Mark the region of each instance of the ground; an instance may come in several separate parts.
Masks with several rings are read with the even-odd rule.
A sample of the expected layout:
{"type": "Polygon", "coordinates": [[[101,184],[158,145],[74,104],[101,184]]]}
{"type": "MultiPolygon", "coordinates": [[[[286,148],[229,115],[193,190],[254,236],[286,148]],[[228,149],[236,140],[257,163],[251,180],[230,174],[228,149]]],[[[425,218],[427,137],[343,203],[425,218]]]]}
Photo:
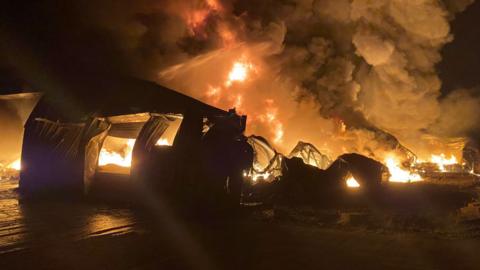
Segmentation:
{"type": "Polygon", "coordinates": [[[451,269],[480,269],[480,240],[477,226],[473,223],[443,222],[426,222],[413,213],[375,214],[363,210],[345,211],[321,210],[308,207],[267,207],[248,210],[230,218],[217,219],[179,218],[164,209],[153,214],[123,205],[106,204],[95,201],[18,203],[15,180],[0,180],[0,269],[231,269],[451,269]]]}

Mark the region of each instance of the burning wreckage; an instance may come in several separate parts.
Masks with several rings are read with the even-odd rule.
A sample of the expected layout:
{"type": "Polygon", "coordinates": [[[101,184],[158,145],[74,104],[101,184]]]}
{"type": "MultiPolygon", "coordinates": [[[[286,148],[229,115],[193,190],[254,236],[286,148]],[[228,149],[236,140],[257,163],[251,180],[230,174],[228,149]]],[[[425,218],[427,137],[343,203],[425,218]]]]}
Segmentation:
{"type": "Polygon", "coordinates": [[[243,193],[245,201],[264,201],[276,197],[276,201],[310,203],[322,203],[335,201],[347,190],[353,190],[360,189],[370,196],[378,196],[382,191],[382,182],[404,183],[421,182],[436,184],[441,184],[471,186],[478,184],[479,176],[477,172],[479,159],[478,150],[474,152],[476,148],[465,146],[464,151],[463,163],[459,164],[454,156],[447,158],[443,155],[432,155],[430,162],[420,160],[410,151],[393,138],[392,153],[400,153],[406,158],[401,162],[397,155],[391,154],[387,155],[383,163],[371,158],[355,153],[342,154],[334,161],[310,143],[299,142],[288,156],[284,156],[276,151],[264,138],[257,136],[249,136],[248,141],[254,149],[254,162],[252,168],[244,174],[248,181],[243,193]]]}
{"type": "MultiPolygon", "coordinates": [[[[41,98],[26,121],[22,152],[19,189],[26,198],[52,192],[70,197],[89,194],[102,196],[116,194],[123,198],[132,196],[139,199],[147,193],[181,205],[196,206],[223,206],[236,207],[241,203],[274,201],[297,202],[315,202],[337,198],[346,191],[360,189],[370,194],[379,193],[382,182],[448,181],[477,181],[477,172],[479,161],[477,148],[467,145],[464,149],[464,162],[460,165],[455,157],[435,156],[428,162],[418,160],[413,153],[396,142],[396,148],[405,155],[402,163],[396,156],[387,156],[383,163],[356,153],[344,154],[333,160],[310,143],[299,142],[288,156],[281,155],[263,136],[245,136],[246,116],[238,115],[235,110],[225,111],[203,103],[197,100],[150,82],[129,79],[125,81],[102,83],[103,89],[94,96],[75,96],[76,102],[68,106],[47,95],[41,98]],[[141,90],[143,95],[137,95],[137,91],[141,90]]],[[[20,170],[20,159],[8,165],[8,170],[20,170]]]]}
{"type": "Polygon", "coordinates": [[[215,198],[238,204],[243,171],[248,168],[252,153],[248,152],[249,146],[242,134],[245,128],[246,117],[238,115],[233,111],[224,111],[210,106],[166,88],[145,81],[128,80],[103,86],[102,94],[87,97],[75,96],[76,103],[64,106],[52,97],[45,95],[39,101],[26,122],[23,143],[19,189],[26,198],[35,197],[40,194],[51,193],[73,196],[88,194],[108,194],[115,190],[125,191],[129,194],[136,190],[154,192],[169,198],[183,198],[187,201],[200,200],[207,203],[215,198]],[[137,94],[141,89],[142,95],[137,94]]]}

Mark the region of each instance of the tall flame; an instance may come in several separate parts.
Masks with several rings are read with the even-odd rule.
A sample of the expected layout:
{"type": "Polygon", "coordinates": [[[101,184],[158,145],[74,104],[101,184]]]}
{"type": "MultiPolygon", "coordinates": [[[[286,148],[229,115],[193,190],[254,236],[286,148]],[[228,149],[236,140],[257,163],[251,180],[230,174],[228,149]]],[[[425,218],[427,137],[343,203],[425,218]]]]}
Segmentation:
{"type": "Polygon", "coordinates": [[[408,170],[402,169],[399,164],[399,161],[394,157],[388,157],[385,161],[386,165],[388,168],[391,175],[389,179],[390,182],[404,182],[402,183],[413,182],[421,181],[423,180],[421,176],[419,174],[413,173],[408,170]]]}

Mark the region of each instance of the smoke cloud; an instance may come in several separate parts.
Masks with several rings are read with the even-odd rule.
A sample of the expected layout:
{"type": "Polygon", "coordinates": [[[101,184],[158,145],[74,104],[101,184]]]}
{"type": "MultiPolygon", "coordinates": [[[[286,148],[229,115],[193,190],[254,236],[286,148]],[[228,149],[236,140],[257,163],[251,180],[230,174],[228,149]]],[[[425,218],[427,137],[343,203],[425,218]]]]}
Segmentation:
{"type": "Polygon", "coordinates": [[[287,152],[300,140],[312,142],[320,149],[333,156],[346,152],[358,152],[379,158],[385,153],[398,148],[398,141],[418,155],[429,155],[432,151],[459,154],[458,144],[448,143],[453,139],[466,136],[479,128],[477,119],[479,99],[472,91],[464,90],[452,91],[446,98],[440,95],[441,82],[434,66],[442,60],[440,51],[445,44],[453,40],[449,22],[471,4],[474,0],[398,0],[380,1],[358,0],[184,0],[141,0],[137,1],[102,1],[94,4],[90,1],[76,1],[70,11],[81,28],[92,29],[109,37],[109,44],[117,51],[115,63],[122,62],[128,74],[156,81],[226,110],[233,107],[249,116],[248,132],[267,137],[283,152],[287,152]],[[243,65],[247,78],[242,81],[228,81],[235,63],[243,65]],[[80,17],[74,10],[83,10],[80,17]]]}

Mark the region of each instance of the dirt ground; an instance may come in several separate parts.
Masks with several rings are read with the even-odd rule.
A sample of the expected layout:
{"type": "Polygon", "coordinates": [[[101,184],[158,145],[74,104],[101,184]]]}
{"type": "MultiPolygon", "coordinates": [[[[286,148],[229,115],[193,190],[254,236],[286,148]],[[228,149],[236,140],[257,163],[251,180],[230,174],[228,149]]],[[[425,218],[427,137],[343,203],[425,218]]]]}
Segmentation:
{"type": "Polygon", "coordinates": [[[153,211],[145,212],[122,206],[116,206],[95,202],[46,202],[31,204],[19,204],[12,180],[0,182],[0,269],[303,269],[480,269],[480,241],[478,225],[457,223],[450,214],[425,215],[429,210],[415,208],[413,212],[388,214],[383,209],[380,214],[360,209],[351,209],[347,211],[321,210],[305,207],[284,207],[251,209],[229,218],[216,219],[180,218],[167,208],[158,206],[153,211]]]}
{"type": "Polygon", "coordinates": [[[166,230],[144,233],[133,232],[121,235],[112,235],[88,239],[76,242],[59,243],[54,241],[47,244],[5,254],[0,257],[0,269],[163,269],[308,269],[479,269],[480,261],[480,241],[476,239],[441,239],[426,235],[394,233],[382,234],[370,232],[320,228],[295,224],[256,222],[247,222],[235,225],[229,224],[212,224],[199,232],[193,229],[181,237],[175,237],[176,233],[166,230]]]}

